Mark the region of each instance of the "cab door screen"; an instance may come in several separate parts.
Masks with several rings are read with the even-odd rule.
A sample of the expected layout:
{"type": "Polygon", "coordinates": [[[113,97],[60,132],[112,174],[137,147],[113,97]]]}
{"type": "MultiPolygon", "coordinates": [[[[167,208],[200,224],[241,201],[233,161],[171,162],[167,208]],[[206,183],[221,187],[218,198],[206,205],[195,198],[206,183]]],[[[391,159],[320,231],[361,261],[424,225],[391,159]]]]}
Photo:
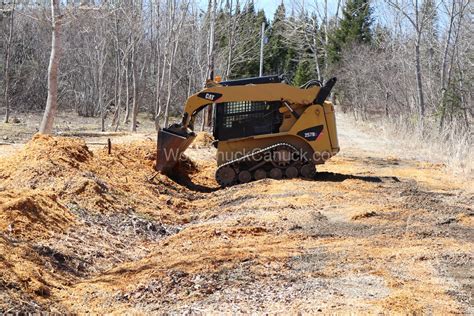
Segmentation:
{"type": "Polygon", "coordinates": [[[282,115],[278,110],[281,105],[280,101],[241,101],[237,102],[226,102],[216,104],[215,108],[216,112],[215,115],[216,121],[214,125],[214,137],[219,140],[224,140],[264,134],[277,133],[282,122],[282,115]]]}

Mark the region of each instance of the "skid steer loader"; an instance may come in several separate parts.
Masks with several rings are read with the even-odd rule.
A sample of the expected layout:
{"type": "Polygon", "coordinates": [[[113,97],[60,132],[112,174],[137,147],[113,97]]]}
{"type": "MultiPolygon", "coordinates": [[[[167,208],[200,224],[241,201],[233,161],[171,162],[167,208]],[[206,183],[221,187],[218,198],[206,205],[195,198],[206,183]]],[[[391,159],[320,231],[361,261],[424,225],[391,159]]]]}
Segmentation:
{"type": "Polygon", "coordinates": [[[317,164],[322,164],[339,151],[333,103],[326,100],[337,78],[330,79],[323,86],[319,81],[313,80],[298,88],[286,83],[284,76],[268,76],[221,82],[207,81],[206,88],[188,98],[185,106],[182,122],[159,130],[158,135],[156,170],[168,174],[173,173],[182,154],[197,136],[193,131],[193,125],[197,114],[209,105],[214,104],[213,123],[213,133],[217,150],[217,162],[216,179],[219,184],[224,187],[269,177],[274,179],[299,177],[310,178],[314,177],[317,164]]]}

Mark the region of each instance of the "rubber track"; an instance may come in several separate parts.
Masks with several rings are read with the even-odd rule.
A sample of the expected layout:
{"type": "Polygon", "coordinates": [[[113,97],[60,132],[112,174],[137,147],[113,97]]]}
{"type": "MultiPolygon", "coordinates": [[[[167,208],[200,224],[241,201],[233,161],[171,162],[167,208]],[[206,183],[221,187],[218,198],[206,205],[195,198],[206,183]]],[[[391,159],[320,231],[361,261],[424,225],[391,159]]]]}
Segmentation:
{"type": "Polygon", "coordinates": [[[274,148],[281,146],[286,146],[290,148],[295,151],[297,151],[297,150],[294,146],[287,143],[279,143],[272,145],[262,149],[254,153],[249,154],[240,158],[232,160],[219,166],[216,172],[216,174],[218,170],[226,166],[228,166],[240,161],[244,160],[253,156],[257,155],[274,148]]]}

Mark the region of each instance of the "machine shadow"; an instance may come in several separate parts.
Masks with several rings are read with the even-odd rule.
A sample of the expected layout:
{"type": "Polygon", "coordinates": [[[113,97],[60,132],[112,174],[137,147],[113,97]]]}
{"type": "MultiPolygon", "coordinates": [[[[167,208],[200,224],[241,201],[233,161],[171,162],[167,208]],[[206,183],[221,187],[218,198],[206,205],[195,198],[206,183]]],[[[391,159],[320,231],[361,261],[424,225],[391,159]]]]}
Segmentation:
{"type": "Polygon", "coordinates": [[[193,181],[188,175],[184,174],[180,174],[176,175],[170,176],[170,179],[176,182],[176,183],[185,187],[192,191],[202,193],[211,193],[216,191],[220,189],[220,187],[216,185],[217,186],[210,186],[201,184],[194,182],[193,181]]]}
{"type": "MultiPolygon", "coordinates": [[[[393,182],[401,182],[397,177],[388,177],[366,176],[355,175],[330,172],[317,172],[313,179],[308,179],[300,178],[304,181],[338,182],[342,182],[346,180],[351,179],[359,180],[372,183],[393,182]]],[[[217,186],[212,186],[200,184],[195,182],[188,176],[184,174],[174,176],[170,178],[180,185],[184,186],[193,191],[203,193],[211,193],[221,189],[221,187],[217,186]]]]}
{"type": "Polygon", "coordinates": [[[359,180],[367,182],[378,183],[384,182],[386,180],[397,182],[401,182],[398,178],[394,177],[388,177],[366,176],[361,176],[348,174],[344,174],[331,172],[317,172],[315,177],[313,179],[309,179],[309,181],[318,181],[337,182],[341,182],[345,180],[352,179],[359,180]]]}

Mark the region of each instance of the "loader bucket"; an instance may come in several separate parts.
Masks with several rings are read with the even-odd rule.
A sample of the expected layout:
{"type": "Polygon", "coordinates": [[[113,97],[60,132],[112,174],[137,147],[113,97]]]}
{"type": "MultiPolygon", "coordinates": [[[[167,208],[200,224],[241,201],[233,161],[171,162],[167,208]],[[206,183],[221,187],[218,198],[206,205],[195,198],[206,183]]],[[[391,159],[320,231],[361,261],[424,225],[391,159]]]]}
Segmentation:
{"type": "Polygon", "coordinates": [[[194,133],[188,133],[185,131],[167,128],[158,130],[157,145],[157,153],[156,170],[165,173],[169,173],[176,165],[181,157],[181,155],[187,148],[192,142],[196,136],[194,133]]]}

